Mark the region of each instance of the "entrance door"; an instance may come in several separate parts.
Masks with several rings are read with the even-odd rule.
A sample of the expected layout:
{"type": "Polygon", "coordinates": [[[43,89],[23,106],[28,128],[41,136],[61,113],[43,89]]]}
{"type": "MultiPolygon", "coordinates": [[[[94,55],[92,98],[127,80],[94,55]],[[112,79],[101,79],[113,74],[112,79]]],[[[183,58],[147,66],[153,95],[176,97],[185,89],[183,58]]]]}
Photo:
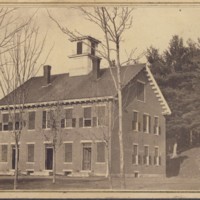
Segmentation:
{"type": "Polygon", "coordinates": [[[82,170],[91,170],[91,154],[92,152],[91,143],[84,143],[83,146],[83,159],[82,170]]]}
{"type": "MultiPolygon", "coordinates": [[[[16,151],[15,146],[12,146],[12,167],[13,171],[15,169],[15,165],[16,151]]],[[[19,160],[19,148],[18,150],[18,162],[19,160]]]]}
{"type": "Polygon", "coordinates": [[[16,150],[15,152],[15,147],[12,147],[12,169],[15,169],[15,162],[16,154],[15,156],[16,150]]]}
{"type": "Polygon", "coordinates": [[[48,170],[52,170],[53,168],[53,148],[49,147],[46,147],[45,158],[45,169],[48,170]]]}

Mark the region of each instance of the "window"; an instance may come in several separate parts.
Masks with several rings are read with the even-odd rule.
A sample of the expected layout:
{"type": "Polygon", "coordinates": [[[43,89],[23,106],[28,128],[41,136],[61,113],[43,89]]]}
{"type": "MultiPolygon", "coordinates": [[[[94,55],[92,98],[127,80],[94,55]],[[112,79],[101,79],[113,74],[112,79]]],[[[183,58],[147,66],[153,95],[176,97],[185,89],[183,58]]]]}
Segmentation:
{"type": "Polygon", "coordinates": [[[137,84],[137,100],[142,101],[144,102],[145,100],[145,84],[141,82],[138,81],[137,84]]]}
{"type": "Polygon", "coordinates": [[[73,118],[73,110],[72,108],[68,108],[66,109],[65,110],[65,118],[61,119],[61,128],[66,128],[64,127],[69,128],[76,127],[76,118],[73,118]]]}
{"type": "Polygon", "coordinates": [[[82,54],[82,42],[77,42],[77,54],[82,54]]]}
{"type": "Polygon", "coordinates": [[[91,42],[91,55],[95,55],[95,43],[93,42],[91,42]]]}
{"type": "Polygon", "coordinates": [[[146,133],[150,133],[151,131],[151,118],[148,114],[144,114],[143,117],[143,131],[146,133]]]}
{"type": "Polygon", "coordinates": [[[30,130],[34,130],[35,128],[35,111],[31,111],[33,112],[29,112],[28,115],[29,119],[28,124],[28,129],[30,130]]]}
{"type": "Polygon", "coordinates": [[[132,130],[136,131],[140,131],[140,124],[138,118],[138,112],[137,111],[133,111],[133,117],[132,126],[132,130]]]}
{"type": "Polygon", "coordinates": [[[144,152],[143,163],[147,165],[149,165],[149,146],[144,146],[144,152]]]}
{"type": "Polygon", "coordinates": [[[27,152],[28,157],[27,158],[27,162],[34,162],[34,144],[28,144],[27,146],[27,150],[28,154],[27,152]]]}
{"type": "Polygon", "coordinates": [[[65,143],[65,153],[64,162],[68,162],[71,163],[72,161],[72,143],[65,143]]]}
{"type": "Polygon", "coordinates": [[[1,162],[7,162],[8,152],[8,145],[1,145],[1,162]]]}
{"type": "Polygon", "coordinates": [[[155,147],[154,152],[155,150],[154,157],[154,164],[158,166],[159,165],[161,165],[161,156],[159,156],[159,147],[155,147]]]}
{"type": "Polygon", "coordinates": [[[138,165],[138,146],[139,145],[135,144],[133,146],[133,151],[132,160],[132,164],[138,165]]]}
{"type": "Polygon", "coordinates": [[[159,119],[156,115],[154,118],[154,134],[159,135],[161,134],[161,130],[159,124],[159,119]]]}
{"type": "Polygon", "coordinates": [[[3,123],[2,127],[3,125],[3,130],[6,131],[10,130],[9,129],[9,114],[7,113],[5,114],[3,114],[3,123]]]}
{"type": "Polygon", "coordinates": [[[42,128],[45,129],[50,128],[50,115],[49,111],[43,111],[42,120],[42,128]]]}
{"type": "Polygon", "coordinates": [[[91,111],[91,107],[85,107],[84,109],[84,113],[83,126],[86,127],[91,127],[92,123],[91,111]]]}
{"type": "Polygon", "coordinates": [[[101,163],[104,162],[105,162],[105,142],[97,142],[97,162],[101,163]]]}
{"type": "Polygon", "coordinates": [[[98,126],[104,126],[105,124],[105,119],[106,121],[105,116],[105,111],[106,107],[104,106],[97,106],[97,111],[98,121],[97,119],[98,123],[98,126]]]}

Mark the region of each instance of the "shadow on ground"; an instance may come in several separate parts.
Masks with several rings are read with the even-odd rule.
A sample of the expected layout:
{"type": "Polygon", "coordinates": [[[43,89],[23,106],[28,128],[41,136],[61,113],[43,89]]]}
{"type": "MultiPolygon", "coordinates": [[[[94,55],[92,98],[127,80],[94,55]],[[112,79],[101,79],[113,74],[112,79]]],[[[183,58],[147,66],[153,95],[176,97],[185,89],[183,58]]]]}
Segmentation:
{"type": "Polygon", "coordinates": [[[188,158],[188,156],[179,156],[175,158],[168,158],[167,160],[166,171],[166,175],[167,177],[171,177],[178,176],[180,172],[181,167],[181,163],[182,164],[184,160],[188,158]]]}

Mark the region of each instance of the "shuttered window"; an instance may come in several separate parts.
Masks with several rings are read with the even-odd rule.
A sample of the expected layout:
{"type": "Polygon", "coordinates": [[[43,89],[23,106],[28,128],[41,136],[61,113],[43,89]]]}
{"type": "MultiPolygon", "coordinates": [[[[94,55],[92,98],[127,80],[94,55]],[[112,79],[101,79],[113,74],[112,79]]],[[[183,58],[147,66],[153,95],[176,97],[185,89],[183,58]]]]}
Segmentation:
{"type": "Polygon", "coordinates": [[[106,120],[105,116],[105,112],[106,108],[105,106],[97,106],[97,110],[98,122],[98,126],[104,126],[105,124],[105,120],[106,120]]]}
{"type": "Polygon", "coordinates": [[[65,153],[64,162],[70,162],[71,164],[72,160],[72,143],[65,143],[65,153]]]}
{"type": "Polygon", "coordinates": [[[84,116],[83,123],[84,127],[91,127],[92,125],[92,113],[91,115],[92,110],[91,107],[84,107],[84,116]]]}
{"type": "Polygon", "coordinates": [[[139,145],[135,144],[133,146],[133,151],[132,160],[132,164],[136,164],[137,166],[138,162],[138,146],[139,145]]]}
{"type": "Polygon", "coordinates": [[[97,162],[101,162],[99,163],[105,162],[105,142],[97,142],[97,162]]]}
{"type": "Polygon", "coordinates": [[[143,132],[147,133],[151,133],[151,116],[147,115],[149,114],[144,114],[143,117],[143,132]]]}
{"type": "Polygon", "coordinates": [[[8,145],[1,145],[1,162],[7,162],[8,152],[8,145]]]}
{"type": "Polygon", "coordinates": [[[133,115],[132,126],[132,130],[137,131],[139,130],[138,117],[138,112],[134,111],[133,110],[133,115]]]}
{"type": "Polygon", "coordinates": [[[28,144],[27,147],[27,153],[28,157],[27,158],[27,162],[34,162],[34,144],[28,144]]]}
{"type": "Polygon", "coordinates": [[[3,114],[3,129],[4,131],[8,131],[9,129],[9,124],[8,126],[9,122],[9,114],[7,113],[5,114],[3,114]]]}

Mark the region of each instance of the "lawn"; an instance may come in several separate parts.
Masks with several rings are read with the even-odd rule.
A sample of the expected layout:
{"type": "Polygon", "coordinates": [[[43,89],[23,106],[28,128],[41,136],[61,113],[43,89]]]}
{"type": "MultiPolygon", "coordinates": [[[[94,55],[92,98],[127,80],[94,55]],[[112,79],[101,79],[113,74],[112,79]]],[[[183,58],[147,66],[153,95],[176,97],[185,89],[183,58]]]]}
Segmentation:
{"type": "MultiPolygon", "coordinates": [[[[110,190],[109,183],[108,179],[101,177],[74,178],[70,177],[58,177],[55,184],[52,183],[51,177],[40,177],[24,176],[19,178],[19,182],[18,187],[19,190],[41,190],[39,191],[54,190],[110,190]]],[[[126,190],[138,190],[142,191],[147,190],[154,191],[165,190],[200,190],[200,183],[199,178],[190,178],[192,179],[175,177],[171,178],[145,178],[143,177],[139,178],[126,178],[126,190]]],[[[2,176],[0,179],[0,190],[13,190],[13,177],[8,177],[2,176]]],[[[115,178],[114,177],[113,181],[113,190],[117,190],[120,188],[119,179],[115,178]]]]}

